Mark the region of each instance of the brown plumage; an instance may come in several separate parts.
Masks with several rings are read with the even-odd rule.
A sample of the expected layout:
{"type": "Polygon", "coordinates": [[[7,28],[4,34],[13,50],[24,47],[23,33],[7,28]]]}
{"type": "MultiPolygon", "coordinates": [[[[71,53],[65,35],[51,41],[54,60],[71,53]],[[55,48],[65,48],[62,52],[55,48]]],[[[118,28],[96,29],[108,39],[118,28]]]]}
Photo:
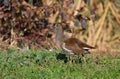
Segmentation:
{"type": "Polygon", "coordinates": [[[70,55],[82,55],[90,53],[89,50],[89,49],[93,49],[96,47],[93,47],[85,43],[84,43],[78,39],[76,38],[68,38],[66,39],[63,33],[62,27],[61,24],[57,24],[55,25],[56,31],[56,43],[59,48],[62,48],[63,52],[70,55]]]}
{"type": "Polygon", "coordinates": [[[78,39],[76,38],[70,38],[65,40],[64,40],[61,45],[62,49],[66,52],[70,54],[78,55],[81,54],[82,55],[90,53],[88,50],[90,49],[94,49],[96,47],[93,47],[85,43],[84,43],[78,39]]]}

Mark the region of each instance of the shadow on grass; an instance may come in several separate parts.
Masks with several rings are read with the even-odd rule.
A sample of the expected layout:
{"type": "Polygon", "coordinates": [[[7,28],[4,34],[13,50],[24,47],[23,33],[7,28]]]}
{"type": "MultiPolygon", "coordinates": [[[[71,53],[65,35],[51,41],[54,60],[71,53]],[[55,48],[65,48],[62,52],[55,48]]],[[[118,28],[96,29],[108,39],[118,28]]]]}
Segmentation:
{"type": "Polygon", "coordinates": [[[67,64],[68,60],[66,54],[64,54],[60,53],[56,55],[56,59],[59,60],[63,60],[65,64],[66,62],[67,64]]]}
{"type": "Polygon", "coordinates": [[[68,58],[66,54],[60,53],[56,55],[56,59],[59,60],[65,61],[63,62],[66,63],[70,61],[72,61],[73,64],[73,62],[76,63],[82,63],[82,59],[80,58],[73,59],[74,57],[73,55],[72,60],[68,60],[68,58]]]}

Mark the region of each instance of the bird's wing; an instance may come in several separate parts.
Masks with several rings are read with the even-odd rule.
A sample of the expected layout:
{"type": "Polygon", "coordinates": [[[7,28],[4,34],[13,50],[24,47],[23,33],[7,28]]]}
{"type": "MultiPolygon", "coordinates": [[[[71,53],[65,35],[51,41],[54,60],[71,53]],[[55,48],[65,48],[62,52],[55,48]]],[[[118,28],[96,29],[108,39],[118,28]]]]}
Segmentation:
{"type": "Polygon", "coordinates": [[[84,49],[94,49],[95,47],[89,45],[79,40],[75,41],[77,42],[78,46],[84,49]]]}
{"type": "Polygon", "coordinates": [[[72,51],[72,53],[77,54],[83,54],[84,50],[78,46],[79,45],[75,43],[73,44],[67,44],[66,42],[66,47],[65,45],[66,49],[68,49],[72,51]]]}

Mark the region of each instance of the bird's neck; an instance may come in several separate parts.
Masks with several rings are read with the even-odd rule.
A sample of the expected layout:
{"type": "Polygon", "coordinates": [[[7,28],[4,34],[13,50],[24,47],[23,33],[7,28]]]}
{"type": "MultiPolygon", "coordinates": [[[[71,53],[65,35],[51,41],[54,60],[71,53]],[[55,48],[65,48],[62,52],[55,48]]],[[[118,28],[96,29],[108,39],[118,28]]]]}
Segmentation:
{"type": "Polygon", "coordinates": [[[64,37],[64,33],[62,27],[63,26],[57,26],[56,31],[56,35],[55,33],[56,37],[55,35],[55,41],[58,48],[60,48],[62,41],[63,43],[64,37]]]}

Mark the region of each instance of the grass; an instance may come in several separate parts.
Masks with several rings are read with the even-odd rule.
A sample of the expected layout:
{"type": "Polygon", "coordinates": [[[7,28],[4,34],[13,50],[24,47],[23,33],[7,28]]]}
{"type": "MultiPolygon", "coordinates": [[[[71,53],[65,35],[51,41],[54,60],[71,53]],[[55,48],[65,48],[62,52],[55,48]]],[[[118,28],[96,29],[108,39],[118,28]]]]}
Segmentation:
{"type": "Polygon", "coordinates": [[[56,52],[54,51],[48,51],[50,52],[44,51],[37,51],[31,50],[24,52],[19,52],[10,49],[5,53],[1,52],[0,55],[0,79],[120,79],[120,57],[116,58],[106,57],[107,58],[99,57],[95,58],[95,59],[91,56],[88,55],[86,63],[68,63],[70,62],[65,63],[61,60],[57,60],[56,57],[56,52]]]}

